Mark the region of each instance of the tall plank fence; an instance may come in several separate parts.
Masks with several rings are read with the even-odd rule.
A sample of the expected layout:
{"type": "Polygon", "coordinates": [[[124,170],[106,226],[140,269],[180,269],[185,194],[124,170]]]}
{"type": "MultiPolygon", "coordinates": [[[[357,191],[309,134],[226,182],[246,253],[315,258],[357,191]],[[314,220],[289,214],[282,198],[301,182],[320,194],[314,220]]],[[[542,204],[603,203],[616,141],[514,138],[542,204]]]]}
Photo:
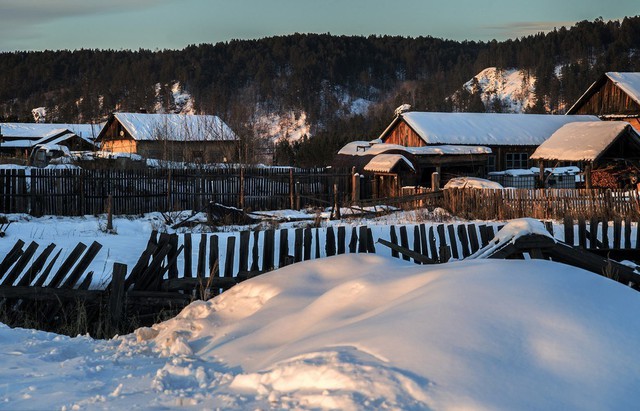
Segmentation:
{"type": "Polygon", "coordinates": [[[483,189],[446,189],[444,193],[443,207],[458,217],[483,220],[498,219],[504,220],[518,218],[528,217],[540,219],[563,219],[566,215],[575,218],[596,218],[607,219],[631,217],[637,219],[640,215],[640,192],[633,190],[590,189],[505,189],[501,190],[483,189]]]}
{"type": "Polygon", "coordinates": [[[33,215],[57,215],[68,216],[105,213],[109,196],[111,197],[113,214],[140,214],[148,212],[191,209],[202,210],[211,201],[225,205],[253,210],[262,210],[294,208],[297,204],[326,205],[334,202],[334,184],[340,195],[345,196],[350,192],[350,175],[348,171],[322,168],[306,169],[249,167],[251,168],[236,168],[173,170],[87,170],[7,169],[0,170],[0,213],[29,213],[33,215]]]}

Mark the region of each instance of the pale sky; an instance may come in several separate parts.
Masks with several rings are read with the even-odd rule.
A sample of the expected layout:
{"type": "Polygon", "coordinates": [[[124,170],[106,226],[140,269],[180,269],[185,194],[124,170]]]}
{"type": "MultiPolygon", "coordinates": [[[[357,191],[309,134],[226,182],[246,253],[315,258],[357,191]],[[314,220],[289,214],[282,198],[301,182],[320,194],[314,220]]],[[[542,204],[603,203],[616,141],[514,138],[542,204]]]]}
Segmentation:
{"type": "Polygon", "coordinates": [[[336,35],[375,35],[429,36],[457,40],[504,40],[571,25],[578,21],[601,17],[606,21],[640,14],[640,3],[636,0],[444,0],[193,0],[0,0],[0,51],[91,48],[106,49],[180,49],[190,44],[213,43],[235,39],[251,39],[296,33],[330,33],[336,35]]]}

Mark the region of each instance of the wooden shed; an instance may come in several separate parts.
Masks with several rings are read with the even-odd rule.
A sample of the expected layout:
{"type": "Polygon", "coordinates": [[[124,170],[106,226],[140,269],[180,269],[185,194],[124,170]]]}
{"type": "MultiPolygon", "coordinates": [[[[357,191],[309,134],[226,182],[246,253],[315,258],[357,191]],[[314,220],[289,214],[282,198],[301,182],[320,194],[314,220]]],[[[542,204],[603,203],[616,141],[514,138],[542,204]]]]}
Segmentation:
{"type": "Polygon", "coordinates": [[[640,176],[640,135],[629,123],[622,121],[571,123],[563,126],[538,148],[532,156],[532,160],[537,161],[540,167],[540,178],[544,179],[544,168],[552,168],[570,163],[575,164],[580,164],[584,170],[586,187],[620,188],[629,187],[635,188],[640,176]]]}
{"type": "Polygon", "coordinates": [[[591,85],[587,90],[567,112],[567,114],[574,115],[595,115],[604,120],[628,121],[636,130],[640,132],[640,73],[634,72],[607,72],[591,85]]]}
{"type": "Polygon", "coordinates": [[[159,114],[135,113],[114,113],[109,118],[105,126],[100,133],[97,140],[101,145],[101,150],[110,152],[136,154],[149,158],[172,161],[184,161],[200,163],[221,163],[235,160],[239,138],[218,116],[204,115],[159,114]]]}
{"type": "Polygon", "coordinates": [[[599,121],[596,116],[567,116],[532,114],[472,113],[397,112],[395,118],[379,137],[382,142],[409,147],[423,147],[443,145],[452,146],[479,146],[488,147],[492,153],[487,156],[486,172],[510,169],[524,169],[530,167],[529,158],[536,148],[562,126],[570,122],[599,121]]]}

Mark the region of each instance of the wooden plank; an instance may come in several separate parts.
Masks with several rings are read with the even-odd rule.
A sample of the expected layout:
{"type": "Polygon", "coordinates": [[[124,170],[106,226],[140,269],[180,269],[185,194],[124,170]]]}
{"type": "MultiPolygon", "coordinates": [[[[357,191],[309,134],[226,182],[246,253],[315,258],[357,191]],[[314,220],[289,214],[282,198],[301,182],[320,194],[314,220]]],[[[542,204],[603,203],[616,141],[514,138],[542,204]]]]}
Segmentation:
{"type": "Polygon", "coordinates": [[[247,271],[249,266],[249,249],[250,231],[241,231],[239,237],[240,241],[239,242],[239,271],[247,271]]]}
{"type": "MultiPolygon", "coordinates": [[[[419,226],[415,224],[414,228],[413,243],[413,251],[418,252],[416,253],[422,254],[422,250],[420,242],[420,233],[419,226]]],[[[414,260],[415,263],[418,263],[418,261],[414,260]]]]}
{"type": "Polygon", "coordinates": [[[52,243],[44,249],[42,253],[38,256],[20,279],[17,284],[19,286],[27,286],[31,284],[40,272],[45,266],[46,261],[57,245],[52,243]]]}
{"type": "Polygon", "coordinates": [[[302,261],[303,255],[303,229],[301,228],[296,228],[294,234],[294,260],[296,263],[302,261]]]}
{"type": "Polygon", "coordinates": [[[178,244],[178,234],[170,234],[169,237],[168,242],[171,246],[171,249],[167,257],[172,262],[169,266],[168,273],[168,278],[178,278],[179,274],[177,263],[177,251],[179,247],[178,244]]]}
{"type": "Polygon", "coordinates": [[[319,230],[317,227],[315,230],[315,257],[316,259],[321,258],[320,243],[320,239],[319,230]]]}
{"type": "Polygon", "coordinates": [[[448,243],[445,236],[445,226],[444,224],[440,224],[436,226],[436,231],[438,236],[439,246],[440,247],[444,246],[448,246],[448,243]]]}
{"type": "MultiPolygon", "coordinates": [[[[219,277],[220,273],[219,260],[219,240],[217,235],[211,235],[209,241],[209,277],[219,277]]],[[[174,278],[173,276],[168,278],[174,278]]]]}
{"type": "Polygon", "coordinates": [[[367,231],[367,252],[370,253],[374,253],[376,252],[374,243],[374,239],[371,228],[368,228],[367,231]]]}
{"type": "Polygon", "coordinates": [[[629,216],[627,214],[624,219],[624,249],[628,249],[632,248],[631,243],[631,220],[629,216]]]}
{"type": "Polygon", "coordinates": [[[340,254],[344,254],[346,250],[346,228],[343,226],[339,226],[338,229],[338,241],[337,243],[338,247],[337,253],[340,254]]]}
{"type": "Polygon", "coordinates": [[[427,256],[429,255],[429,246],[427,240],[427,234],[426,227],[424,223],[421,223],[419,226],[420,239],[421,249],[421,254],[427,256]]]}
{"type": "Polygon", "coordinates": [[[459,224],[457,228],[458,236],[459,239],[461,244],[461,249],[463,258],[464,258],[468,257],[471,253],[470,252],[469,241],[466,228],[464,224],[459,224]]]}
{"type": "Polygon", "coordinates": [[[259,269],[259,236],[260,232],[258,231],[254,231],[253,236],[252,257],[251,271],[258,271],[259,269]]]}
{"type": "Polygon", "coordinates": [[[129,275],[125,280],[125,290],[127,290],[138,281],[139,276],[143,273],[149,264],[149,260],[158,249],[156,244],[148,241],[147,247],[143,252],[134,266],[131,271],[129,275]]]}
{"type": "MultiPolygon", "coordinates": [[[[608,219],[604,218],[602,218],[602,240],[603,248],[607,249],[610,248],[609,236],[608,231],[608,219]]],[[[640,236],[640,231],[638,233],[640,236]]]]}
{"type": "Polygon", "coordinates": [[[24,252],[20,257],[13,267],[5,277],[0,285],[5,286],[11,286],[26,267],[26,266],[32,257],[35,253],[39,245],[35,242],[32,241],[24,252]]]}
{"type": "Polygon", "coordinates": [[[74,268],[73,270],[66,280],[62,284],[61,288],[73,288],[77,282],[101,249],[102,245],[95,241],[94,241],[74,268]]]}
{"type": "Polygon", "coordinates": [[[335,234],[333,228],[334,227],[329,226],[328,228],[327,226],[326,237],[325,247],[326,255],[328,256],[332,256],[336,254],[336,249],[335,234]]]}
{"type": "MultiPolygon", "coordinates": [[[[398,240],[395,228],[395,226],[391,225],[390,228],[390,240],[393,244],[398,245],[398,240]]],[[[399,258],[400,254],[398,252],[395,248],[392,248],[392,256],[396,258],[399,258]]]]}
{"type": "Polygon", "coordinates": [[[589,248],[602,248],[602,244],[597,244],[598,242],[597,238],[599,222],[597,218],[593,217],[591,217],[589,223],[589,230],[588,234],[589,240],[589,248]]]}
{"type": "Polygon", "coordinates": [[[356,227],[352,227],[351,236],[349,244],[349,252],[352,253],[356,253],[357,249],[358,238],[357,229],[356,227]]]}
{"type": "Polygon", "coordinates": [[[394,250],[398,253],[403,255],[403,259],[409,261],[412,257],[415,262],[419,263],[428,264],[435,264],[436,262],[425,256],[420,253],[414,251],[402,246],[400,246],[389,241],[380,238],[377,242],[388,247],[394,250]]]}
{"type": "Polygon", "coordinates": [[[433,226],[430,226],[429,229],[428,239],[430,252],[430,258],[435,261],[438,261],[439,257],[438,252],[438,248],[436,242],[435,231],[433,226]]]}
{"type": "Polygon", "coordinates": [[[492,238],[490,236],[488,232],[488,228],[486,224],[482,224],[478,226],[478,228],[480,233],[480,237],[481,247],[483,247],[487,246],[492,238]]]}
{"type": "Polygon", "coordinates": [[[586,222],[584,218],[585,217],[580,216],[578,219],[578,244],[580,248],[585,249],[586,249],[586,222]]]}
{"type": "Polygon", "coordinates": [[[564,242],[572,247],[575,243],[574,236],[574,224],[573,219],[567,216],[566,215],[563,221],[564,237],[564,242]]]}
{"type": "Polygon", "coordinates": [[[35,277],[34,281],[28,285],[39,287],[43,286],[49,275],[54,265],[61,254],[62,250],[59,250],[50,261],[43,272],[35,277]]]}
{"type": "Polygon", "coordinates": [[[2,279],[11,266],[18,260],[23,253],[22,247],[25,245],[24,241],[19,239],[12,248],[7,254],[0,265],[0,279],[2,279]]]}
{"type": "Polygon", "coordinates": [[[455,259],[459,259],[459,255],[458,250],[457,243],[454,226],[452,224],[448,224],[447,229],[449,236],[450,241],[449,246],[451,250],[453,258],[455,259]]]}
{"type": "Polygon", "coordinates": [[[192,238],[190,233],[185,233],[183,237],[184,250],[184,254],[183,258],[184,266],[183,276],[188,278],[193,277],[192,266],[192,238]]]}
{"type": "Polygon", "coordinates": [[[109,309],[111,325],[112,329],[117,329],[123,316],[125,300],[124,299],[125,293],[124,284],[127,271],[127,266],[119,263],[114,263],[111,285],[109,292],[109,309]]]}
{"type": "MultiPolygon", "coordinates": [[[[157,244],[162,247],[154,253],[151,262],[137,278],[135,283],[132,289],[139,291],[155,291],[159,289],[162,282],[162,277],[165,270],[162,267],[163,263],[171,248],[170,243],[157,244]]],[[[184,246],[178,249],[178,255],[180,252],[184,246]]],[[[168,267],[165,266],[167,271],[168,267]]]]}
{"type": "Polygon", "coordinates": [[[368,235],[367,226],[363,225],[362,224],[359,228],[358,250],[356,251],[359,253],[366,253],[367,251],[368,239],[368,235]]]}
{"type": "Polygon", "coordinates": [[[469,235],[470,249],[471,253],[475,253],[480,247],[479,242],[478,235],[475,224],[470,224],[468,225],[467,226],[467,230],[469,235]]]}
{"type": "Polygon", "coordinates": [[[283,267],[289,264],[289,252],[288,233],[288,229],[280,229],[279,232],[279,267],[283,267]]]}
{"type": "Polygon", "coordinates": [[[236,239],[234,235],[227,236],[226,253],[225,264],[223,274],[224,277],[233,277],[234,269],[235,247],[236,239]]]}
{"type": "MultiPolygon", "coordinates": [[[[399,229],[400,233],[400,243],[403,248],[408,249],[409,249],[408,235],[407,231],[407,227],[403,225],[402,227],[401,225],[399,229]]],[[[401,257],[405,260],[410,260],[409,256],[408,255],[403,253],[401,257]]]]}
{"type": "Polygon", "coordinates": [[[303,242],[304,247],[303,250],[304,257],[304,261],[307,261],[311,259],[312,241],[313,240],[312,236],[312,232],[311,228],[308,227],[303,230],[304,235],[303,242]]]}
{"type": "MultiPolygon", "coordinates": [[[[201,233],[199,245],[198,250],[198,257],[196,274],[198,278],[204,278],[207,276],[206,269],[206,264],[207,242],[207,234],[201,233]]],[[[248,254],[248,243],[246,250],[248,254]]],[[[247,260],[247,256],[245,256],[245,263],[247,260]]]]}
{"type": "Polygon", "coordinates": [[[58,288],[67,274],[71,269],[75,263],[80,257],[87,247],[86,245],[80,242],[76,246],[62,264],[56,273],[47,286],[54,288],[58,288]]]}
{"type": "Polygon", "coordinates": [[[551,221],[544,221],[544,224],[546,229],[552,237],[553,235],[554,237],[554,231],[553,222],[551,221]]]}
{"type": "Polygon", "coordinates": [[[614,235],[613,244],[613,248],[616,249],[620,249],[621,247],[621,235],[622,229],[621,224],[621,220],[619,217],[615,217],[613,223],[613,237],[614,235]]]}
{"type": "Polygon", "coordinates": [[[264,232],[263,262],[262,271],[264,272],[269,271],[274,269],[274,263],[275,241],[275,232],[273,229],[269,229],[264,232]]]}

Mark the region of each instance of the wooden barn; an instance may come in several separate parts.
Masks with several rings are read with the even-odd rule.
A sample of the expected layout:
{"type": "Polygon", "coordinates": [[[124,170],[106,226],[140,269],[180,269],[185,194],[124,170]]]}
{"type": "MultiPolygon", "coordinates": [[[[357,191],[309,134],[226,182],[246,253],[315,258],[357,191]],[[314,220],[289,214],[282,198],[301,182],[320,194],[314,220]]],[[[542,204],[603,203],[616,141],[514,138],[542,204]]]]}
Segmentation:
{"type": "Polygon", "coordinates": [[[106,152],[137,154],[143,157],[171,161],[203,163],[221,163],[235,160],[239,138],[218,116],[204,115],[159,114],[133,113],[113,113],[99,135],[97,140],[101,145],[101,150],[106,152]]]}
{"type": "Polygon", "coordinates": [[[536,148],[552,135],[557,130],[564,125],[572,122],[599,121],[598,117],[586,115],[561,116],[555,115],[486,113],[445,113],[423,112],[399,112],[391,123],[378,138],[383,142],[409,147],[424,147],[445,145],[450,146],[477,146],[488,147],[492,153],[487,156],[486,165],[487,172],[511,169],[525,169],[530,167],[529,158],[536,148]]]}
{"type": "Polygon", "coordinates": [[[604,120],[619,120],[626,121],[632,125],[637,131],[640,131],[640,73],[630,72],[607,72],[590,86],[587,90],[568,111],[567,114],[572,115],[595,115],[604,120]]]}
{"type": "Polygon", "coordinates": [[[599,121],[593,122],[569,123],[558,130],[533,153],[532,160],[537,161],[540,168],[539,178],[544,180],[545,174],[544,170],[570,164],[579,164],[584,171],[585,177],[585,184],[587,188],[636,188],[640,174],[640,134],[626,121],[599,121]]]}

